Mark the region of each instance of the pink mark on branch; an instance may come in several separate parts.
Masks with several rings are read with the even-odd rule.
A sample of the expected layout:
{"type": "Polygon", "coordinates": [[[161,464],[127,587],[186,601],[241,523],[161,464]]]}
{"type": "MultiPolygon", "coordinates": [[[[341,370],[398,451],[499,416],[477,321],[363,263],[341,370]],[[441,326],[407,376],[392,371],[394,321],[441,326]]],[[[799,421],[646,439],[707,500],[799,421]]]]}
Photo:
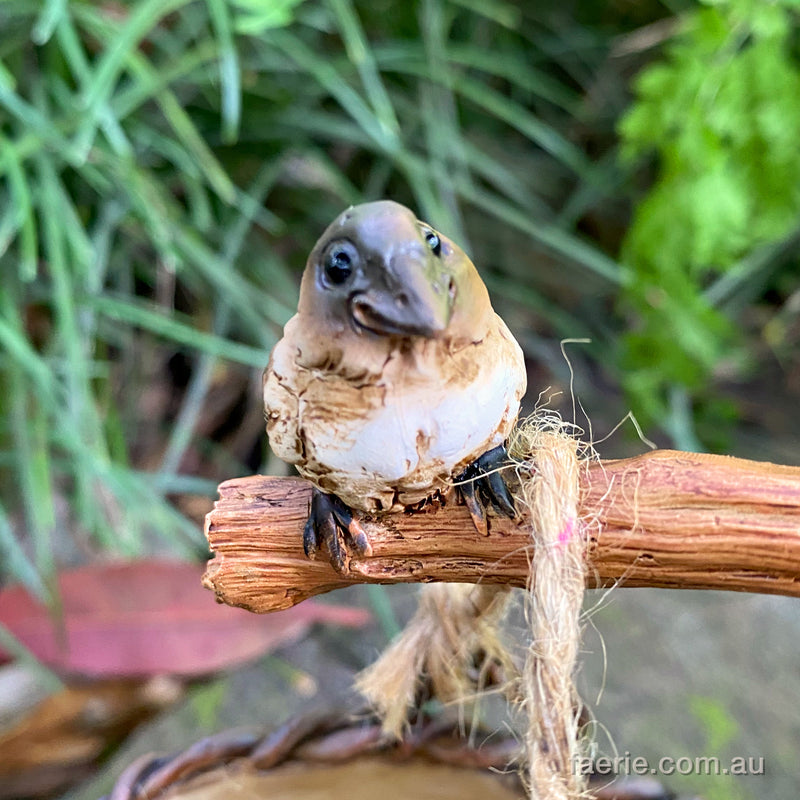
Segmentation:
{"type": "Polygon", "coordinates": [[[566,545],[571,540],[575,533],[576,523],[575,518],[570,518],[562,531],[558,534],[558,541],[559,545],[566,545]]]}

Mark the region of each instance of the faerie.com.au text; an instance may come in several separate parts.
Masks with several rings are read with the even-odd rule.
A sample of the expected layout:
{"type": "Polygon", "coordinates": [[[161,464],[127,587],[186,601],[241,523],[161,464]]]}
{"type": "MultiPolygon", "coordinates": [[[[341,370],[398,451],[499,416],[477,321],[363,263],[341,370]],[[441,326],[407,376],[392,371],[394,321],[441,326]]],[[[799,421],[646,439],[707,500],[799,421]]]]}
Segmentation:
{"type": "Polygon", "coordinates": [[[727,759],[711,756],[664,756],[654,761],[644,756],[633,756],[627,751],[623,754],[611,757],[602,756],[595,758],[579,756],[573,760],[573,770],[575,774],[608,776],[615,775],[630,775],[634,776],[653,775],[669,776],[674,775],[731,775],[736,776],[763,775],[765,770],[764,756],[744,756],[727,759]]]}

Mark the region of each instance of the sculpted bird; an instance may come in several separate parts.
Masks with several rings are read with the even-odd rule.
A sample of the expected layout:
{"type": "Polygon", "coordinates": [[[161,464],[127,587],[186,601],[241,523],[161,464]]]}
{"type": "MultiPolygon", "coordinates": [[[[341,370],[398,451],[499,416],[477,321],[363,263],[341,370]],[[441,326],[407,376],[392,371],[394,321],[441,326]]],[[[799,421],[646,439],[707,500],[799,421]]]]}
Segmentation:
{"type": "Polygon", "coordinates": [[[388,200],[348,208],[328,227],[311,252],[302,279],[298,312],[286,325],[283,336],[274,349],[263,380],[269,442],[276,455],[290,463],[315,487],[304,535],[304,551],[312,557],[324,541],[334,567],[344,570],[348,547],[361,555],[369,552],[369,541],[352,510],[376,514],[409,509],[443,496],[455,482],[478,528],[485,526],[484,507],[490,504],[503,514],[514,516],[513,502],[497,467],[506,462],[505,442],[515,422],[527,381],[522,351],[500,317],[492,309],[486,288],[470,259],[457,245],[417,218],[408,208],[388,200]]]}

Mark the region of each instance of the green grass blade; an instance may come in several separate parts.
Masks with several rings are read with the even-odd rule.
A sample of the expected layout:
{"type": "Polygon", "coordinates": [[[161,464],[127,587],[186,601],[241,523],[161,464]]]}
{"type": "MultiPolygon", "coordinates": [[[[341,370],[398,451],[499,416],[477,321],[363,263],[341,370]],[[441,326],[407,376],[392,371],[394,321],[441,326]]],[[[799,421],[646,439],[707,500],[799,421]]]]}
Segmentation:
{"type": "Polygon", "coordinates": [[[510,3],[484,0],[452,0],[453,3],[504,27],[514,30],[518,28],[522,21],[522,12],[518,6],[510,3]]]}
{"type": "MultiPolygon", "coordinates": [[[[216,365],[216,355],[204,353],[195,369],[185,395],[184,401],[175,422],[159,470],[161,474],[176,474],[182,459],[191,442],[216,365]]],[[[221,246],[220,257],[223,262],[235,263],[243,245],[247,231],[252,222],[252,217],[239,215],[226,226],[226,234],[221,246]]],[[[280,173],[280,163],[264,165],[247,194],[253,202],[253,210],[261,204],[280,173]]],[[[215,307],[214,331],[218,336],[226,333],[232,314],[232,307],[224,301],[215,307]]],[[[262,354],[262,364],[266,366],[265,358],[262,354]]]]}
{"type": "MultiPolygon", "coordinates": [[[[22,325],[13,325],[8,322],[11,313],[6,305],[4,316],[0,316],[0,343],[13,362],[35,385],[37,393],[43,393],[48,396],[52,396],[52,389],[53,375],[39,354],[31,345],[29,341],[22,331],[22,325]]],[[[4,293],[0,293],[1,298],[4,293]]]]}
{"type": "MultiPolygon", "coordinates": [[[[158,97],[160,93],[174,83],[191,80],[193,76],[200,74],[218,58],[218,44],[210,40],[201,42],[181,53],[179,57],[168,64],[160,65],[158,69],[141,69],[136,76],[137,80],[130,85],[122,86],[111,100],[110,104],[118,118],[123,119],[135,114],[147,102],[158,97]]],[[[91,33],[106,31],[105,23],[94,13],[85,11],[76,14],[91,33]]]]}
{"type": "Polygon", "coordinates": [[[368,40],[364,33],[351,0],[328,0],[335,14],[350,62],[355,65],[378,122],[382,129],[384,136],[393,141],[397,146],[400,138],[400,126],[388,93],[385,88],[368,40]]]}
{"type": "Polygon", "coordinates": [[[560,309],[547,298],[541,295],[521,281],[507,275],[499,276],[482,272],[482,277],[493,297],[502,297],[508,301],[522,305],[534,312],[536,318],[546,321],[558,338],[582,338],[590,334],[582,320],[577,320],[570,314],[560,309]]]}
{"type": "Polygon", "coordinates": [[[5,510],[0,505],[0,548],[4,555],[3,571],[17,581],[23,584],[29,592],[44,604],[48,603],[49,599],[48,594],[39,572],[28,556],[14,532],[5,510]]]}
{"type": "Polygon", "coordinates": [[[49,41],[56,27],[66,14],[67,10],[68,0],[47,0],[35,24],[31,33],[32,40],[38,45],[44,45],[49,41]]]}
{"type": "MultiPolygon", "coordinates": [[[[468,141],[463,141],[463,147],[466,160],[471,172],[487,181],[494,189],[498,193],[510,200],[515,206],[525,209],[532,217],[547,218],[551,215],[550,208],[532,192],[519,172],[504,163],[501,157],[496,157],[490,154],[486,149],[475,145],[468,141]]],[[[468,189],[464,193],[468,198],[468,189]]]]}
{"type": "Polygon", "coordinates": [[[229,144],[236,141],[241,117],[241,97],[240,70],[237,52],[233,38],[231,21],[226,0],[207,0],[212,24],[219,42],[219,61],[221,93],[222,141],[229,144]]]}
{"type": "Polygon", "coordinates": [[[663,427],[669,434],[676,448],[683,451],[694,452],[703,452],[704,449],[696,434],[690,396],[685,387],[674,383],[668,389],[668,409],[666,418],[660,422],[663,427]]]}
{"type": "Polygon", "coordinates": [[[235,342],[197,329],[192,327],[190,318],[183,319],[176,311],[171,317],[141,303],[105,295],[87,299],[87,303],[108,319],[139,327],[176,344],[248,366],[262,368],[266,365],[266,351],[235,342]]]}
{"type": "Polygon", "coordinates": [[[779,256],[797,244],[800,230],[796,230],[779,242],[763,245],[755,249],[730,267],[702,293],[706,301],[715,306],[721,307],[732,302],[740,295],[746,292],[748,284],[761,284],[768,273],[777,268],[780,263],[779,256]]]}
{"type": "Polygon", "coordinates": [[[370,606],[374,614],[380,625],[387,642],[392,640],[401,632],[402,628],[399,622],[389,599],[389,593],[386,586],[371,584],[367,584],[365,588],[370,606]]]}
{"type": "MultiPolygon", "coordinates": [[[[90,386],[92,376],[89,367],[86,339],[75,298],[80,293],[70,267],[66,228],[61,221],[69,216],[63,201],[64,195],[53,165],[43,152],[36,158],[42,208],[47,210],[42,221],[44,251],[52,281],[53,300],[58,343],[63,349],[63,364],[61,368],[66,394],[65,406],[53,411],[58,426],[69,426],[80,438],[97,459],[103,459],[103,441],[90,386]]],[[[102,527],[100,520],[101,512],[96,501],[94,475],[85,469],[73,469],[72,474],[74,482],[74,503],[79,520],[88,530],[97,531],[102,527]]]]}
{"type": "Polygon", "coordinates": [[[398,144],[397,139],[388,131],[361,97],[348,83],[335,67],[332,61],[316,54],[299,38],[284,30],[269,31],[269,41],[281,50],[288,58],[311,76],[334,97],[341,106],[373,141],[378,145],[380,149],[389,153],[396,151],[398,144]]]}
{"type": "Polygon", "coordinates": [[[447,55],[447,33],[442,4],[437,0],[424,0],[421,6],[421,26],[428,73],[439,77],[437,81],[420,80],[421,110],[434,177],[434,187],[443,207],[433,218],[438,226],[452,232],[452,235],[466,247],[470,244],[464,226],[454,186],[468,184],[471,179],[464,150],[462,133],[459,126],[456,105],[451,88],[452,82],[447,55]]]}
{"type": "MultiPolygon", "coordinates": [[[[447,41],[447,60],[451,68],[462,67],[496,78],[501,78],[516,88],[548,102],[572,115],[577,114],[581,101],[581,96],[545,72],[531,66],[528,60],[509,49],[497,51],[458,41],[447,41]]],[[[375,45],[374,51],[377,62],[384,71],[410,72],[418,74],[427,62],[422,48],[417,41],[391,41],[375,45]]],[[[483,75],[470,74],[469,79],[483,81],[483,75]]]]}
{"type": "Polygon", "coordinates": [[[216,494],[219,482],[192,475],[187,475],[164,472],[142,472],[134,470],[134,474],[143,482],[150,486],[152,491],[160,495],[173,494],[190,494],[212,496],[216,494]]]}
{"type": "Polygon", "coordinates": [[[567,140],[553,127],[541,121],[521,105],[487,86],[471,80],[459,79],[454,83],[454,88],[460,96],[472,102],[496,118],[502,120],[524,135],[578,175],[585,177],[592,173],[592,166],[582,151],[567,140]]]}
{"type": "MultiPolygon", "coordinates": [[[[21,98],[4,80],[0,80],[0,106],[5,107],[8,112],[19,120],[28,132],[29,143],[28,147],[32,150],[39,151],[46,146],[51,146],[54,152],[58,152],[61,158],[74,165],[80,163],[83,155],[60,133],[58,125],[54,125],[52,120],[21,98]]],[[[20,146],[17,156],[21,158],[27,155],[20,146]]]]}
{"type": "MultiPolygon", "coordinates": [[[[173,92],[163,88],[157,95],[156,99],[168,122],[179,140],[195,159],[212,187],[227,204],[233,202],[236,192],[235,186],[209,147],[192,120],[180,103],[173,92]]],[[[151,85],[155,83],[152,66],[143,58],[132,56],[130,67],[137,76],[145,77],[151,85]]]]}
{"type": "Polygon", "coordinates": [[[539,222],[527,216],[506,201],[483,191],[474,191],[470,197],[474,204],[511,226],[529,235],[534,239],[570,261],[579,265],[613,285],[626,285],[631,278],[629,269],[611,259],[584,241],[554,226],[539,222]]]}
{"type": "MultiPolygon", "coordinates": [[[[60,20],[56,30],[57,40],[64,53],[66,63],[72,70],[81,89],[85,92],[92,78],[90,65],[83,46],[76,30],[69,16],[65,14],[60,20]]],[[[121,126],[120,122],[107,102],[103,102],[99,110],[99,124],[116,154],[123,156],[132,156],[132,147],[121,126]]]]}
{"type": "MultiPolygon", "coordinates": [[[[53,494],[48,465],[49,454],[47,442],[43,440],[42,412],[33,405],[33,399],[26,387],[20,370],[15,366],[10,365],[5,369],[10,409],[9,426],[16,459],[15,475],[28,529],[33,542],[34,560],[38,574],[48,583],[55,574],[55,563],[52,550],[52,535],[55,524],[55,511],[52,501],[53,494]]],[[[40,594],[47,594],[43,582],[40,594]]]]}
{"type": "Polygon", "coordinates": [[[266,323],[270,322],[275,326],[282,327],[294,312],[294,308],[285,305],[266,292],[258,288],[230,269],[230,265],[223,260],[188,229],[176,227],[174,231],[176,246],[180,255],[194,266],[198,275],[203,275],[207,281],[236,307],[241,317],[241,321],[249,325],[253,334],[271,347],[275,341],[266,323]]]}
{"type": "Polygon", "coordinates": [[[144,36],[166,16],[187,4],[188,0],[143,0],[133,6],[124,23],[113,37],[104,40],[103,53],[82,100],[84,119],[76,136],[77,150],[85,156],[89,151],[99,119],[102,107],[109,100],[113,87],[125,65],[144,36]]]}
{"type": "Polygon", "coordinates": [[[19,274],[22,281],[31,281],[36,277],[38,265],[38,244],[37,227],[28,179],[22,167],[14,144],[0,135],[0,156],[2,167],[0,167],[7,177],[16,218],[15,227],[20,231],[20,245],[19,274]]]}

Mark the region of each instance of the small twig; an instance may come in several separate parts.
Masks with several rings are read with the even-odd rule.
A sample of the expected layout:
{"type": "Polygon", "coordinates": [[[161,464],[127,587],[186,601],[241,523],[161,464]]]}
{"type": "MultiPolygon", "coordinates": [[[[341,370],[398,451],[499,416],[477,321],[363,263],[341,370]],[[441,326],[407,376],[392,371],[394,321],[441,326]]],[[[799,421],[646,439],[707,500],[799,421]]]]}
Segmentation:
{"type": "MultiPolygon", "coordinates": [[[[589,463],[582,469],[580,519],[589,542],[588,588],[621,583],[627,586],[731,590],[800,596],[800,468],[718,456],[661,450],[631,459],[589,463]]],[[[220,498],[206,519],[206,532],[213,555],[203,581],[219,601],[260,613],[287,608],[309,597],[351,584],[443,581],[527,585],[531,536],[525,522],[491,517],[488,537],[476,533],[466,509],[453,503],[424,513],[387,515],[378,522],[367,522],[373,552],[370,557],[351,560],[344,574],[337,573],[323,558],[308,560],[302,550],[302,531],[308,512],[311,486],[301,479],[255,476],[227,481],[219,486],[220,498]]]]}

